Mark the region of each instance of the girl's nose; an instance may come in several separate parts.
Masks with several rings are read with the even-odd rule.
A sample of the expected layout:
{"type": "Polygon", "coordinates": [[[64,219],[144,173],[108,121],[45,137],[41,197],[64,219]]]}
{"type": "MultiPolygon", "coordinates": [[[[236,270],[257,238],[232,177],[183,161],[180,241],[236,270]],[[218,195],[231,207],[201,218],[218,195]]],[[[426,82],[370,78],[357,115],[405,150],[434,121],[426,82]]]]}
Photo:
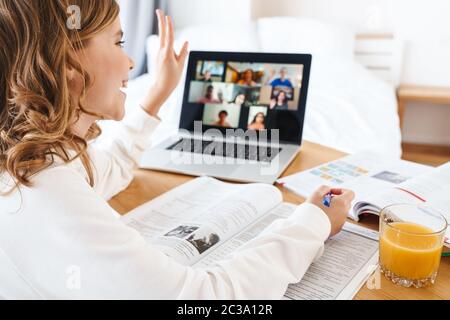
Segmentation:
{"type": "Polygon", "coordinates": [[[129,56],[128,60],[129,59],[130,66],[130,70],[133,70],[135,66],[135,62],[134,64],[133,58],[132,60],[129,56]]]}

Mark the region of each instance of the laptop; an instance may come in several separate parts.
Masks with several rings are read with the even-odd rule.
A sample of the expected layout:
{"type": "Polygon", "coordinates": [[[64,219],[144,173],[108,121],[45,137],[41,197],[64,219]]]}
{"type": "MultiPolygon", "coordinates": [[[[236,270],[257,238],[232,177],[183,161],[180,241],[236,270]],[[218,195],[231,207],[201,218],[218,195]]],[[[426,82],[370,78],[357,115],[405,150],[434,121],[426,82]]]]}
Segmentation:
{"type": "Polygon", "coordinates": [[[140,164],[141,168],[166,171],[196,176],[210,176],[225,180],[243,182],[257,182],[273,184],[300,151],[312,56],[307,54],[280,54],[192,51],[189,57],[178,133],[169,137],[163,142],[145,152],[140,164]]]}

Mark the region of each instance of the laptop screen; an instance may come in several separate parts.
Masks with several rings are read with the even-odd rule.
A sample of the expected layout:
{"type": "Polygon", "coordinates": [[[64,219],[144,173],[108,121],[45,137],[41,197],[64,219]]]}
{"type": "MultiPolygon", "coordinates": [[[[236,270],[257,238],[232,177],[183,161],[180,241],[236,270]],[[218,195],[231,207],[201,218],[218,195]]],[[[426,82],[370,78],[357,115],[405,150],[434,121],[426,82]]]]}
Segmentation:
{"type": "Polygon", "coordinates": [[[237,53],[191,52],[189,62],[180,128],[193,131],[195,121],[201,121],[204,129],[217,128],[222,131],[233,129],[253,130],[257,132],[273,129],[279,129],[279,137],[281,141],[296,143],[300,143],[302,134],[311,59],[311,55],[237,53]]]}

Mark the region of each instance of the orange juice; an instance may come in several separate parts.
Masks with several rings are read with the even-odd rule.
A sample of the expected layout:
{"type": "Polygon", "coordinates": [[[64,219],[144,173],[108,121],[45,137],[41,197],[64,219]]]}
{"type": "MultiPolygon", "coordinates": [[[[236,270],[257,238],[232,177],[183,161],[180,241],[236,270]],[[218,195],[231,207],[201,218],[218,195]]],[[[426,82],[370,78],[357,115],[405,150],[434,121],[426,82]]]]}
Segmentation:
{"type": "Polygon", "coordinates": [[[389,225],[384,226],[380,236],[380,262],[383,267],[398,276],[404,278],[414,280],[425,279],[431,276],[437,271],[439,266],[442,248],[442,236],[433,234],[433,230],[417,224],[402,222],[396,222],[389,225]]]}

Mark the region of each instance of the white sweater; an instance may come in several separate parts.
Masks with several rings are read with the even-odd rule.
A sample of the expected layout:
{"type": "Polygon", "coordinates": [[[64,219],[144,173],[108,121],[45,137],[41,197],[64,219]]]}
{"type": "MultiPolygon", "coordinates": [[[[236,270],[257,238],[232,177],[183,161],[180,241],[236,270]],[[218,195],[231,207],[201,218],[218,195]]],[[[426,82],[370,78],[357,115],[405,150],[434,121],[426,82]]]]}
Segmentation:
{"type": "MultiPolygon", "coordinates": [[[[33,177],[33,188],[24,187],[8,196],[0,196],[0,298],[7,299],[281,299],[288,285],[299,281],[313,260],[321,255],[324,243],[330,232],[330,222],[322,210],[311,204],[302,204],[289,219],[276,221],[259,236],[242,247],[228,258],[207,269],[187,267],[179,264],[150,245],[134,230],[118,220],[118,214],[108,205],[107,200],[127,187],[132,179],[132,172],[144,150],[150,145],[150,138],[159,121],[139,109],[126,118],[116,139],[107,147],[101,149],[90,145],[89,152],[95,167],[95,188],[90,187],[86,180],[87,176],[79,160],[69,164],[58,163],[33,177]]],[[[0,179],[0,190],[10,183],[5,173],[0,179]]]]}

